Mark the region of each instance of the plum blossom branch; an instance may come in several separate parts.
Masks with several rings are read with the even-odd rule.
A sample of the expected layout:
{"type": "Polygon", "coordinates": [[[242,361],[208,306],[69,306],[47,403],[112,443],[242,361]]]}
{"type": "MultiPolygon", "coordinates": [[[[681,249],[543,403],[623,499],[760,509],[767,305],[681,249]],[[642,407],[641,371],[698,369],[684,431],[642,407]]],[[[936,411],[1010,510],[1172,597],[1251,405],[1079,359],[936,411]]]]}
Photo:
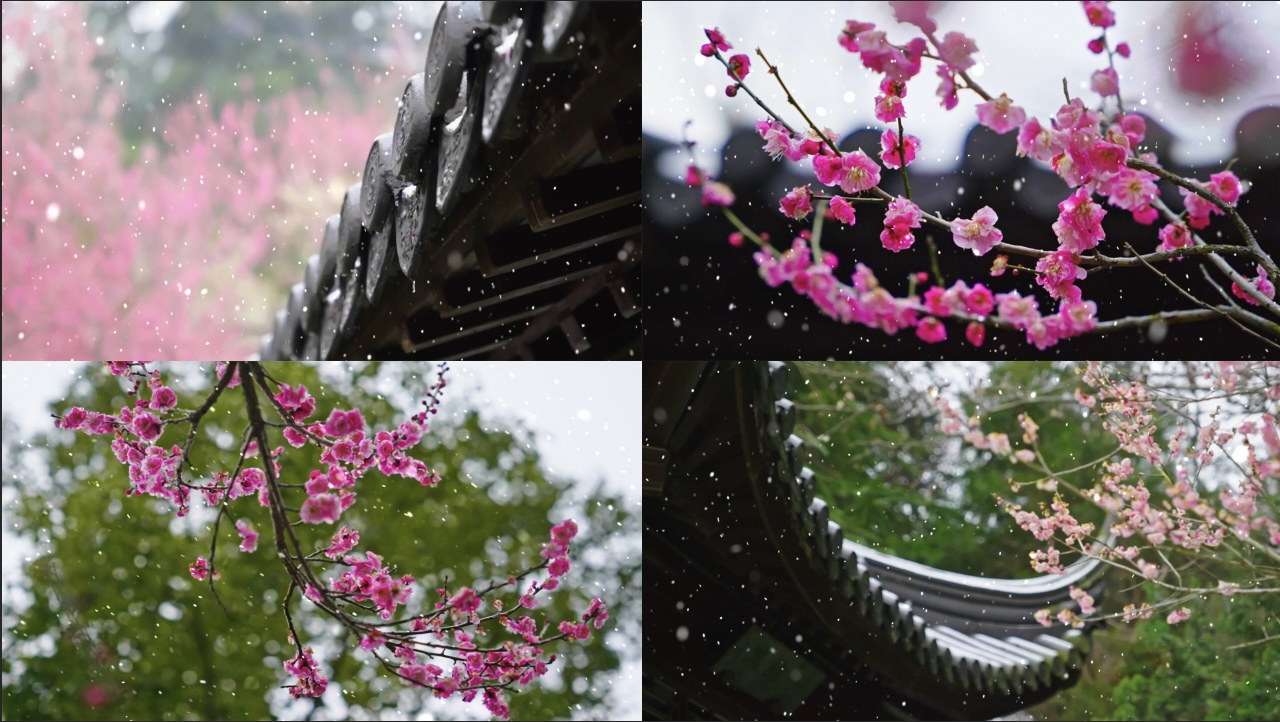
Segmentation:
{"type": "MultiPolygon", "coordinates": [[[[1280,318],[1273,281],[1280,273],[1234,207],[1246,188],[1228,167],[1203,184],[1161,169],[1151,154],[1137,154],[1147,130],[1143,117],[1124,111],[1115,59],[1131,54],[1127,43],[1112,44],[1107,32],[1115,23],[1113,11],[1103,3],[1084,2],[1085,17],[1102,33],[1087,45],[1094,54],[1105,53],[1107,66],[1093,74],[1090,85],[1103,99],[1096,110],[1071,95],[1064,77],[1065,102],[1046,127],[1003,94],[994,98],[968,75],[977,47],[973,40],[955,30],[940,38],[925,6],[894,5],[895,18],[920,28],[926,37],[895,45],[874,24],[848,20],[838,41],[870,70],[884,75],[874,107],[877,119],[898,129],[883,131],[879,165],[862,150],[840,153],[835,133],[819,129],[782,80],[779,69],[758,47],[756,53],[810,128],[803,138],[746,87],[751,60],[745,55],[722,56],[732,47],[719,31],[709,29],[701,54],[718,58],[735,82],[725,90],[731,98],[742,88],[770,118],[756,124],[770,156],[797,162],[810,158],[818,182],[839,187],[845,195],[814,194],[807,185],[794,188],[781,199],[780,211],[797,221],[806,217],[820,200],[812,231],[802,231],[787,251],[780,252],[733,214],[730,241],[735,247],[748,237],[761,249],[754,256],[763,279],[772,287],[789,283],[796,292],[808,296],[822,312],[845,323],[860,323],[892,334],[909,327],[927,344],[946,340],[945,318],[967,323],[966,339],[980,347],[987,327],[1025,331],[1028,342],[1041,350],[1077,335],[1112,332],[1132,326],[1222,318],[1262,343],[1276,347],[1280,326],[1227,300],[1215,306],[1170,283],[1180,296],[1200,307],[1099,322],[1097,304],[1084,298],[1077,283],[1093,272],[1115,268],[1142,268],[1169,284],[1171,279],[1152,265],[1158,262],[1203,257],[1232,281],[1232,294],[1280,318]],[[1059,204],[1060,215],[1053,225],[1057,251],[1005,242],[992,208],[980,208],[972,218],[949,219],[914,204],[907,168],[920,147],[919,139],[905,134],[903,98],[924,57],[937,61],[943,108],[955,108],[957,88],[970,88],[985,101],[976,107],[978,123],[1002,134],[1017,130],[1017,153],[1048,164],[1074,192],[1059,204]],[[919,299],[915,288],[929,279],[927,272],[907,275],[907,297],[892,297],[861,262],[850,286],[836,279],[837,256],[822,249],[820,227],[827,214],[849,226],[856,224],[855,204],[868,201],[887,204],[881,244],[894,254],[911,248],[916,239],[913,230],[926,223],[950,232],[957,246],[979,255],[999,251],[990,275],[1001,275],[1009,268],[1026,271],[1059,307],[1055,315],[1040,311],[1038,298],[1014,291],[991,296],[982,284],[971,287],[961,279],[946,289],[935,242],[926,234],[934,286],[919,299]],[[1143,255],[1129,242],[1130,257],[1112,258],[1095,250],[1106,235],[1101,221],[1108,212],[1093,196],[1106,196],[1106,205],[1131,213],[1138,224],[1149,225],[1162,215],[1169,223],[1158,231],[1160,246],[1143,255]],[[1192,229],[1205,229],[1212,215],[1228,215],[1245,245],[1207,244],[1192,229]],[[1186,217],[1170,212],[1159,196],[1159,178],[1174,180],[1186,199],[1186,217]],[[895,196],[880,187],[880,167],[901,169],[905,196],[895,196]],[[1259,275],[1248,280],[1222,257],[1233,256],[1254,261],[1259,275]],[[1038,259],[1034,268],[1010,265],[1008,255],[1038,259]]],[[[720,206],[728,217],[735,198],[726,184],[713,182],[691,164],[687,182],[702,188],[703,204],[720,206]]]]}
{"type": "MultiPolygon", "coordinates": [[[[335,409],[326,422],[303,423],[315,411],[315,400],[303,387],[293,388],[270,378],[259,362],[234,362],[217,366],[217,388],[194,413],[179,414],[176,395],[140,363],[110,362],[111,373],[132,379],[135,403],[113,416],[74,408],[56,420],[57,427],[92,435],[113,434],[112,451],[129,469],[130,495],[146,493],[170,501],[185,516],[191,491],[201,491],[208,506],[216,508],[208,560],[200,556],[189,568],[196,581],[207,581],[218,604],[227,611],[217,589],[216,553],[221,521],[235,498],[253,494],[271,513],[275,551],[290,581],[283,608],[295,656],[283,666],[297,681],[287,687],[293,697],[319,697],[329,681],[296,632],[291,606],[295,589],[349,631],[393,673],[444,698],[459,694],[467,702],[479,695],[494,717],[510,716],[502,691],[516,689],[545,674],[554,657],[543,659],[548,643],[585,640],[609,618],[606,606],[597,597],[579,621],[560,621],[560,635],[547,637],[529,616],[512,619],[495,592],[509,586],[518,597],[512,609],[537,609],[539,594],[557,589],[570,568],[569,546],[578,530],[572,519],[555,525],[537,563],[481,589],[438,590],[444,601],[435,605],[435,611],[394,619],[399,606],[408,604],[415,580],[409,574],[394,579],[377,554],[347,555],[359,543],[359,533],[344,525],[327,548],[307,554],[293,526],[333,522],[355,501],[354,483],[369,470],[411,478],[430,488],[441,478],[408,454],[426,430],[444,389],[446,365],[442,365],[421,410],[394,430],[367,436],[361,411],[335,409]],[[247,419],[233,473],[214,471],[212,484],[189,484],[180,480],[181,465],[190,465],[190,453],[201,419],[224,389],[242,385],[247,419]],[[314,444],[326,471],[315,470],[306,484],[282,484],[280,478],[286,446],[271,447],[269,429],[280,428],[289,445],[300,448],[314,444]],[[174,446],[169,453],[157,444],[166,426],[182,421],[191,424],[186,452],[174,446]],[[474,641],[487,633],[479,625],[494,622],[515,638],[483,647],[474,641]],[[346,570],[325,584],[311,563],[333,563],[346,570]],[[259,392],[265,393],[284,423],[277,426],[266,421],[259,392]],[[299,508],[285,503],[285,489],[293,493],[304,488],[308,498],[299,508]],[[453,665],[451,671],[417,661],[418,653],[453,665]],[[549,575],[520,593],[521,581],[540,571],[549,575]],[[376,651],[384,646],[394,651],[399,666],[390,666],[376,651]],[[145,380],[152,393],[149,402],[137,394],[145,380]],[[484,603],[492,604],[493,614],[479,614],[484,603]],[[246,463],[260,453],[261,467],[246,463]],[[383,622],[367,621],[364,616],[377,614],[383,622]],[[422,635],[434,635],[436,642],[418,640],[422,635]]],[[[236,523],[242,553],[254,552],[259,534],[244,520],[236,523]]]]}

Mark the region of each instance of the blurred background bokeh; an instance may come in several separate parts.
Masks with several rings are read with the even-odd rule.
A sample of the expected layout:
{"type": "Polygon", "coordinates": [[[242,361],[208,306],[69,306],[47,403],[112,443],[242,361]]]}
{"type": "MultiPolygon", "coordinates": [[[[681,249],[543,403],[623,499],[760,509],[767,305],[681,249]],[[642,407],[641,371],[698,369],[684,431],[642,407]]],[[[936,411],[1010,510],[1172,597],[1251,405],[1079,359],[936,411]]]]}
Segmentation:
{"type": "Polygon", "coordinates": [[[422,68],[439,3],[357,2],[316,3],[232,2],[5,2],[3,6],[3,358],[9,359],[249,357],[319,241],[325,218],[339,210],[345,189],[359,180],[372,139],[392,127],[404,81],[422,68]]]}

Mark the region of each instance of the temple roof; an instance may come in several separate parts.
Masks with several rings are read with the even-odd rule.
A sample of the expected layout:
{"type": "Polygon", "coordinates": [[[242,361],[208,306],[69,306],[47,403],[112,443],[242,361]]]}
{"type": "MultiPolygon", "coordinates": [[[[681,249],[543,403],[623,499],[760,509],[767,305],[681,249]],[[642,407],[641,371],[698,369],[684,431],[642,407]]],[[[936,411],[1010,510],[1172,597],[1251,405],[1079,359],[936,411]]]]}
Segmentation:
{"type": "Polygon", "coordinates": [[[261,339],[262,359],[638,358],[640,343],[640,252],[639,3],[502,3],[444,2],[427,45],[425,68],[396,87],[394,128],[353,152],[352,163],[363,163],[364,173],[319,232],[315,250],[277,313],[272,333],[261,339]]]}
{"type": "Polygon", "coordinates": [[[1076,682],[1089,649],[1089,628],[1043,627],[1031,616],[1042,607],[1078,609],[1067,592],[1073,585],[1100,597],[1102,568],[1097,560],[1077,563],[1062,574],[1019,580],[987,578],[944,571],[881,552],[844,538],[844,529],[829,519],[827,503],[815,497],[815,474],[802,463],[793,405],[785,396],[787,368],[780,363],[689,363],[645,364],[645,561],[646,573],[645,716],[653,718],[992,718],[1040,701],[1076,682]]]}

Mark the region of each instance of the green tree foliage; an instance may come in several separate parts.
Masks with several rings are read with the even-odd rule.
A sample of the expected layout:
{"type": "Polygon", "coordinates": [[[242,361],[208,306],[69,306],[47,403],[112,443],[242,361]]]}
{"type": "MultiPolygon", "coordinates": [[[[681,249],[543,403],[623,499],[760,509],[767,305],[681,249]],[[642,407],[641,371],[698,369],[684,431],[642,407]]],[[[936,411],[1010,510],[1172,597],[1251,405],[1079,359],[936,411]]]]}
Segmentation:
{"type": "MultiPolygon", "coordinates": [[[[5,608],[4,713],[9,718],[264,719],[278,712],[294,717],[310,715],[310,701],[290,701],[281,662],[294,654],[280,609],[288,578],[273,555],[268,511],[247,497],[232,505],[232,519],[248,518],[263,535],[257,553],[240,553],[233,524],[224,519],[217,533],[218,594],[228,613],[212,598],[208,585],[194,582],[186,567],[199,556],[209,557],[213,515],[194,500],[191,516],[176,520],[169,505],[148,497],[124,498],[129,481],[102,438],[55,430],[36,439],[19,440],[6,420],[4,485],[17,496],[10,515],[17,531],[35,540],[41,552],[25,566],[33,604],[19,612],[5,608]]],[[[593,595],[605,598],[615,618],[587,643],[561,646],[554,673],[509,698],[514,718],[551,718],[575,713],[599,715],[620,656],[604,641],[609,634],[638,639],[638,555],[638,512],[597,486],[580,506],[568,496],[572,482],[546,474],[528,430],[497,426],[472,409],[453,416],[437,415],[416,454],[445,478],[436,489],[371,472],[356,487],[359,499],[342,520],[361,532],[360,549],[376,550],[398,571],[417,577],[412,604],[439,602],[434,590],[501,578],[533,562],[553,523],[573,514],[582,528],[571,553],[576,567],[534,618],[567,619],[582,614],[593,595]]],[[[364,719],[389,714],[483,714],[483,708],[443,707],[377,669],[341,627],[295,597],[291,606],[300,634],[330,674],[329,713],[364,719]]],[[[371,427],[386,428],[402,420],[433,370],[426,366],[354,366],[319,377],[315,367],[281,363],[267,368],[276,379],[312,389],[321,418],[333,408],[362,408],[371,427]],[[398,377],[393,394],[382,395],[388,373],[398,377]]],[[[207,417],[192,457],[202,473],[231,468],[244,425],[244,396],[233,388],[207,417]]],[[[129,402],[119,381],[98,367],[89,367],[57,408],[117,409],[129,402]]],[[[192,370],[173,379],[185,409],[212,383],[212,369],[192,370]]],[[[285,454],[282,480],[305,479],[319,455],[305,449],[285,454]]],[[[333,525],[296,526],[304,547],[327,546],[333,525]]],[[[186,426],[167,430],[159,444],[183,443],[186,426]]]]}
{"type": "Polygon", "coordinates": [[[1026,495],[1011,493],[1010,483],[1031,480],[1030,471],[984,451],[977,451],[941,434],[938,415],[927,393],[930,387],[958,396],[967,409],[980,409],[984,430],[1017,430],[1019,413],[1030,413],[1055,441],[1041,450],[1052,468],[1069,468],[1107,453],[1109,436],[1098,425],[1080,417],[1072,397],[1076,377],[1065,364],[1034,363],[959,364],[838,362],[826,364],[798,363],[791,394],[799,406],[797,432],[813,452],[812,466],[818,474],[818,495],[831,505],[831,518],[841,524],[847,536],[888,552],[951,571],[1011,578],[1032,576],[1026,556],[1036,543],[997,506],[994,495],[1026,504],[1026,495]]]}
{"type": "MultiPolygon", "coordinates": [[[[204,94],[216,117],[224,104],[252,98],[259,102],[303,88],[340,90],[337,100],[344,103],[366,94],[370,78],[423,55],[435,12],[406,12],[402,5],[381,0],[346,0],[332,2],[291,5],[269,2],[183,2],[159,28],[139,21],[139,16],[156,12],[133,3],[95,2],[89,11],[88,30],[115,51],[102,66],[108,80],[126,91],[119,130],[127,141],[137,144],[163,123],[173,108],[204,94]]],[[[395,89],[379,91],[395,97],[395,89]]]]}
{"type": "Polygon", "coordinates": [[[1091,718],[1125,720],[1275,720],[1280,689],[1280,645],[1263,638],[1280,634],[1280,601],[1269,594],[1252,599],[1214,597],[1199,611],[1200,623],[1187,622],[1172,627],[1159,621],[1135,625],[1116,624],[1094,634],[1094,650],[1079,685],[1029,710],[1037,719],[1064,720],[1091,718]]]}

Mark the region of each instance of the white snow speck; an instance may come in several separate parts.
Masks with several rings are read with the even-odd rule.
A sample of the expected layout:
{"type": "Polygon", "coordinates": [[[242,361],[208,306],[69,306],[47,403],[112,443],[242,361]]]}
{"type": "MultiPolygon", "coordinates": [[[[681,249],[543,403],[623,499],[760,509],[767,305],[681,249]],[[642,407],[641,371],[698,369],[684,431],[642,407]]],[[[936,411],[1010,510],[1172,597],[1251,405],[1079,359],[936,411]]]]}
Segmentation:
{"type": "Polygon", "coordinates": [[[55,202],[49,204],[46,209],[46,217],[48,221],[52,222],[57,220],[60,215],[60,206],[55,202]]]}

